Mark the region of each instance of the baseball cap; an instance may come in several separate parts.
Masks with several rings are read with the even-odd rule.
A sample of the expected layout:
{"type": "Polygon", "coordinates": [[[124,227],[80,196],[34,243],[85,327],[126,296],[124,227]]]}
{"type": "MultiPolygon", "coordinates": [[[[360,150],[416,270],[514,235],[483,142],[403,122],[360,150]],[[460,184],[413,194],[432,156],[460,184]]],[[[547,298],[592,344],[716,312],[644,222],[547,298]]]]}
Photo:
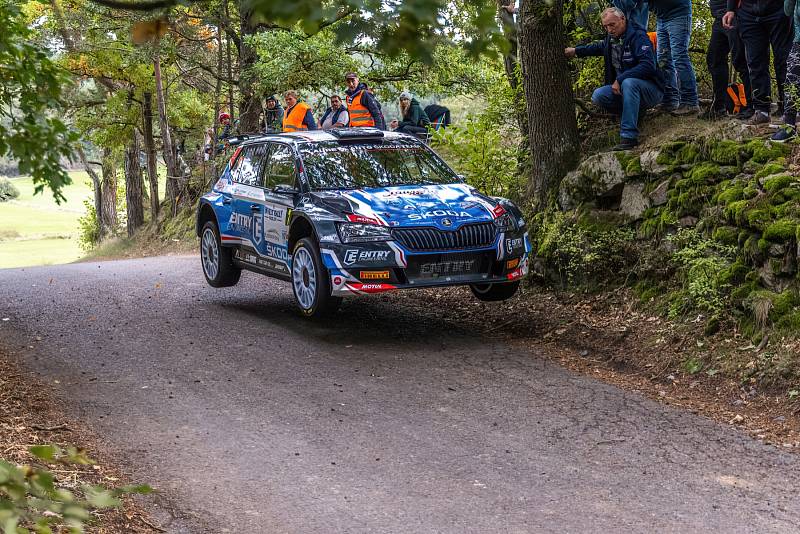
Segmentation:
{"type": "Polygon", "coordinates": [[[410,100],[412,99],[412,95],[408,92],[406,91],[404,91],[400,93],[399,98],[402,99],[406,99],[410,100]]]}
{"type": "Polygon", "coordinates": [[[345,75],[345,79],[353,79],[358,78],[358,75],[354,72],[349,72],[345,75]]]}

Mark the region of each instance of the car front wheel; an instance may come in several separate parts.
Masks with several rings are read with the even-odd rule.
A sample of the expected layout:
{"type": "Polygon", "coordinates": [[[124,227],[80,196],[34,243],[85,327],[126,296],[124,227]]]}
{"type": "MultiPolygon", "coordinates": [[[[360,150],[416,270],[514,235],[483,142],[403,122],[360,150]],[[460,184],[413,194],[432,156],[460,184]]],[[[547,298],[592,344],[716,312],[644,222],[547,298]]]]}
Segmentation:
{"type": "Polygon", "coordinates": [[[299,240],[294,249],[292,259],[292,285],[297,306],[306,317],[319,317],[335,312],[341,303],[342,298],[331,296],[330,278],[328,271],[322,263],[318,247],[311,238],[304,238],[299,240]]]}
{"type": "Polygon", "coordinates": [[[234,286],[239,281],[241,274],[241,269],[234,265],[231,248],[221,246],[218,228],[214,221],[207,221],[203,227],[201,235],[200,252],[203,271],[208,284],[215,288],[234,286]]]}
{"type": "Polygon", "coordinates": [[[518,290],[520,284],[519,280],[514,282],[504,283],[471,284],[470,288],[475,297],[482,301],[492,302],[497,301],[504,301],[514,296],[518,290]]]}

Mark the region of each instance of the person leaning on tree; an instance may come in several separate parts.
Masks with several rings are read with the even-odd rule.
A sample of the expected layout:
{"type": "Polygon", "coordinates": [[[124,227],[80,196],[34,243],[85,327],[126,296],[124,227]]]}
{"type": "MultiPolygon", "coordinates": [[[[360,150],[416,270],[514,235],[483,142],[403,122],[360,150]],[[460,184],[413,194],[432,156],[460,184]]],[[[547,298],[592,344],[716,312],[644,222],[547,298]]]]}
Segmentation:
{"type": "Polygon", "coordinates": [[[606,85],[595,90],[592,97],[593,103],[610,112],[621,116],[621,141],[613,150],[627,150],[637,146],[639,137],[638,122],[640,114],[662,102],[664,83],[660,73],[656,66],[653,46],[646,32],[636,24],[629,24],[624,14],[620,9],[611,7],[603,11],[601,15],[602,24],[608,34],[605,40],[578,47],[565,49],[565,56],[570,57],[604,56],[605,64],[605,81],[606,85]]]}
{"type": "Polygon", "coordinates": [[[293,132],[305,130],[316,130],[317,126],[312,115],[310,106],[304,102],[299,102],[296,91],[290,90],[285,93],[284,97],[286,105],[282,127],[284,132],[293,132]]]}
{"type": "Polygon", "coordinates": [[[779,111],[783,111],[784,94],[783,89],[786,78],[787,62],[792,44],[792,20],[784,13],[784,0],[727,0],[727,11],[722,20],[723,27],[730,29],[737,25],[743,41],[751,81],[753,106],[756,111],[748,123],[752,125],[769,124],[772,99],[771,88],[772,82],[769,70],[771,47],[774,63],[775,75],[778,86],[778,103],[779,111]]]}
{"type": "Polygon", "coordinates": [[[350,127],[376,127],[382,130],[386,129],[385,121],[380,106],[374,96],[367,90],[367,86],[363,83],[361,83],[356,73],[352,72],[346,74],[345,78],[347,85],[346,95],[347,107],[350,117],[350,127]]]}

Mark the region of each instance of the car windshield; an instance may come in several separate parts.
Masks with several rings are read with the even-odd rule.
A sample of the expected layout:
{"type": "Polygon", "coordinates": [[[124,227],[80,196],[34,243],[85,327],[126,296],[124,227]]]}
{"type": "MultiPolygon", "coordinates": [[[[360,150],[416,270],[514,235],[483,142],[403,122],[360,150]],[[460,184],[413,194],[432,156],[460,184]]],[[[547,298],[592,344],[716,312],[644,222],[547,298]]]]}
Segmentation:
{"type": "Polygon", "coordinates": [[[337,142],[325,142],[300,147],[304,167],[312,189],[354,189],[368,187],[383,187],[405,185],[444,184],[461,182],[459,177],[433,153],[423,145],[413,144],[406,141],[386,139],[378,143],[341,144],[337,142]]]}

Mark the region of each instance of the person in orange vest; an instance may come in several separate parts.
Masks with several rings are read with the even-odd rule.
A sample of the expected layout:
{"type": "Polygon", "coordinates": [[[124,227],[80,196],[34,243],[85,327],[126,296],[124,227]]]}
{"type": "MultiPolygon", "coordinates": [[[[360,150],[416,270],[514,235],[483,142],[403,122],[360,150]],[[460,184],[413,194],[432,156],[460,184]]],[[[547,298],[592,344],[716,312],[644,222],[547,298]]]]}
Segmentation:
{"type": "Polygon", "coordinates": [[[360,82],[357,73],[351,72],[346,74],[345,78],[347,85],[346,95],[347,107],[350,118],[350,127],[375,127],[386,131],[385,121],[380,106],[375,98],[367,89],[365,84],[360,82]]]}
{"type": "Polygon", "coordinates": [[[298,102],[297,93],[292,90],[286,92],[284,96],[286,104],[283,121],[283,132],[293,132],[307,130],[316,130],[317,126],[312,114],[310,106],[304,102],[298,102]]]}

